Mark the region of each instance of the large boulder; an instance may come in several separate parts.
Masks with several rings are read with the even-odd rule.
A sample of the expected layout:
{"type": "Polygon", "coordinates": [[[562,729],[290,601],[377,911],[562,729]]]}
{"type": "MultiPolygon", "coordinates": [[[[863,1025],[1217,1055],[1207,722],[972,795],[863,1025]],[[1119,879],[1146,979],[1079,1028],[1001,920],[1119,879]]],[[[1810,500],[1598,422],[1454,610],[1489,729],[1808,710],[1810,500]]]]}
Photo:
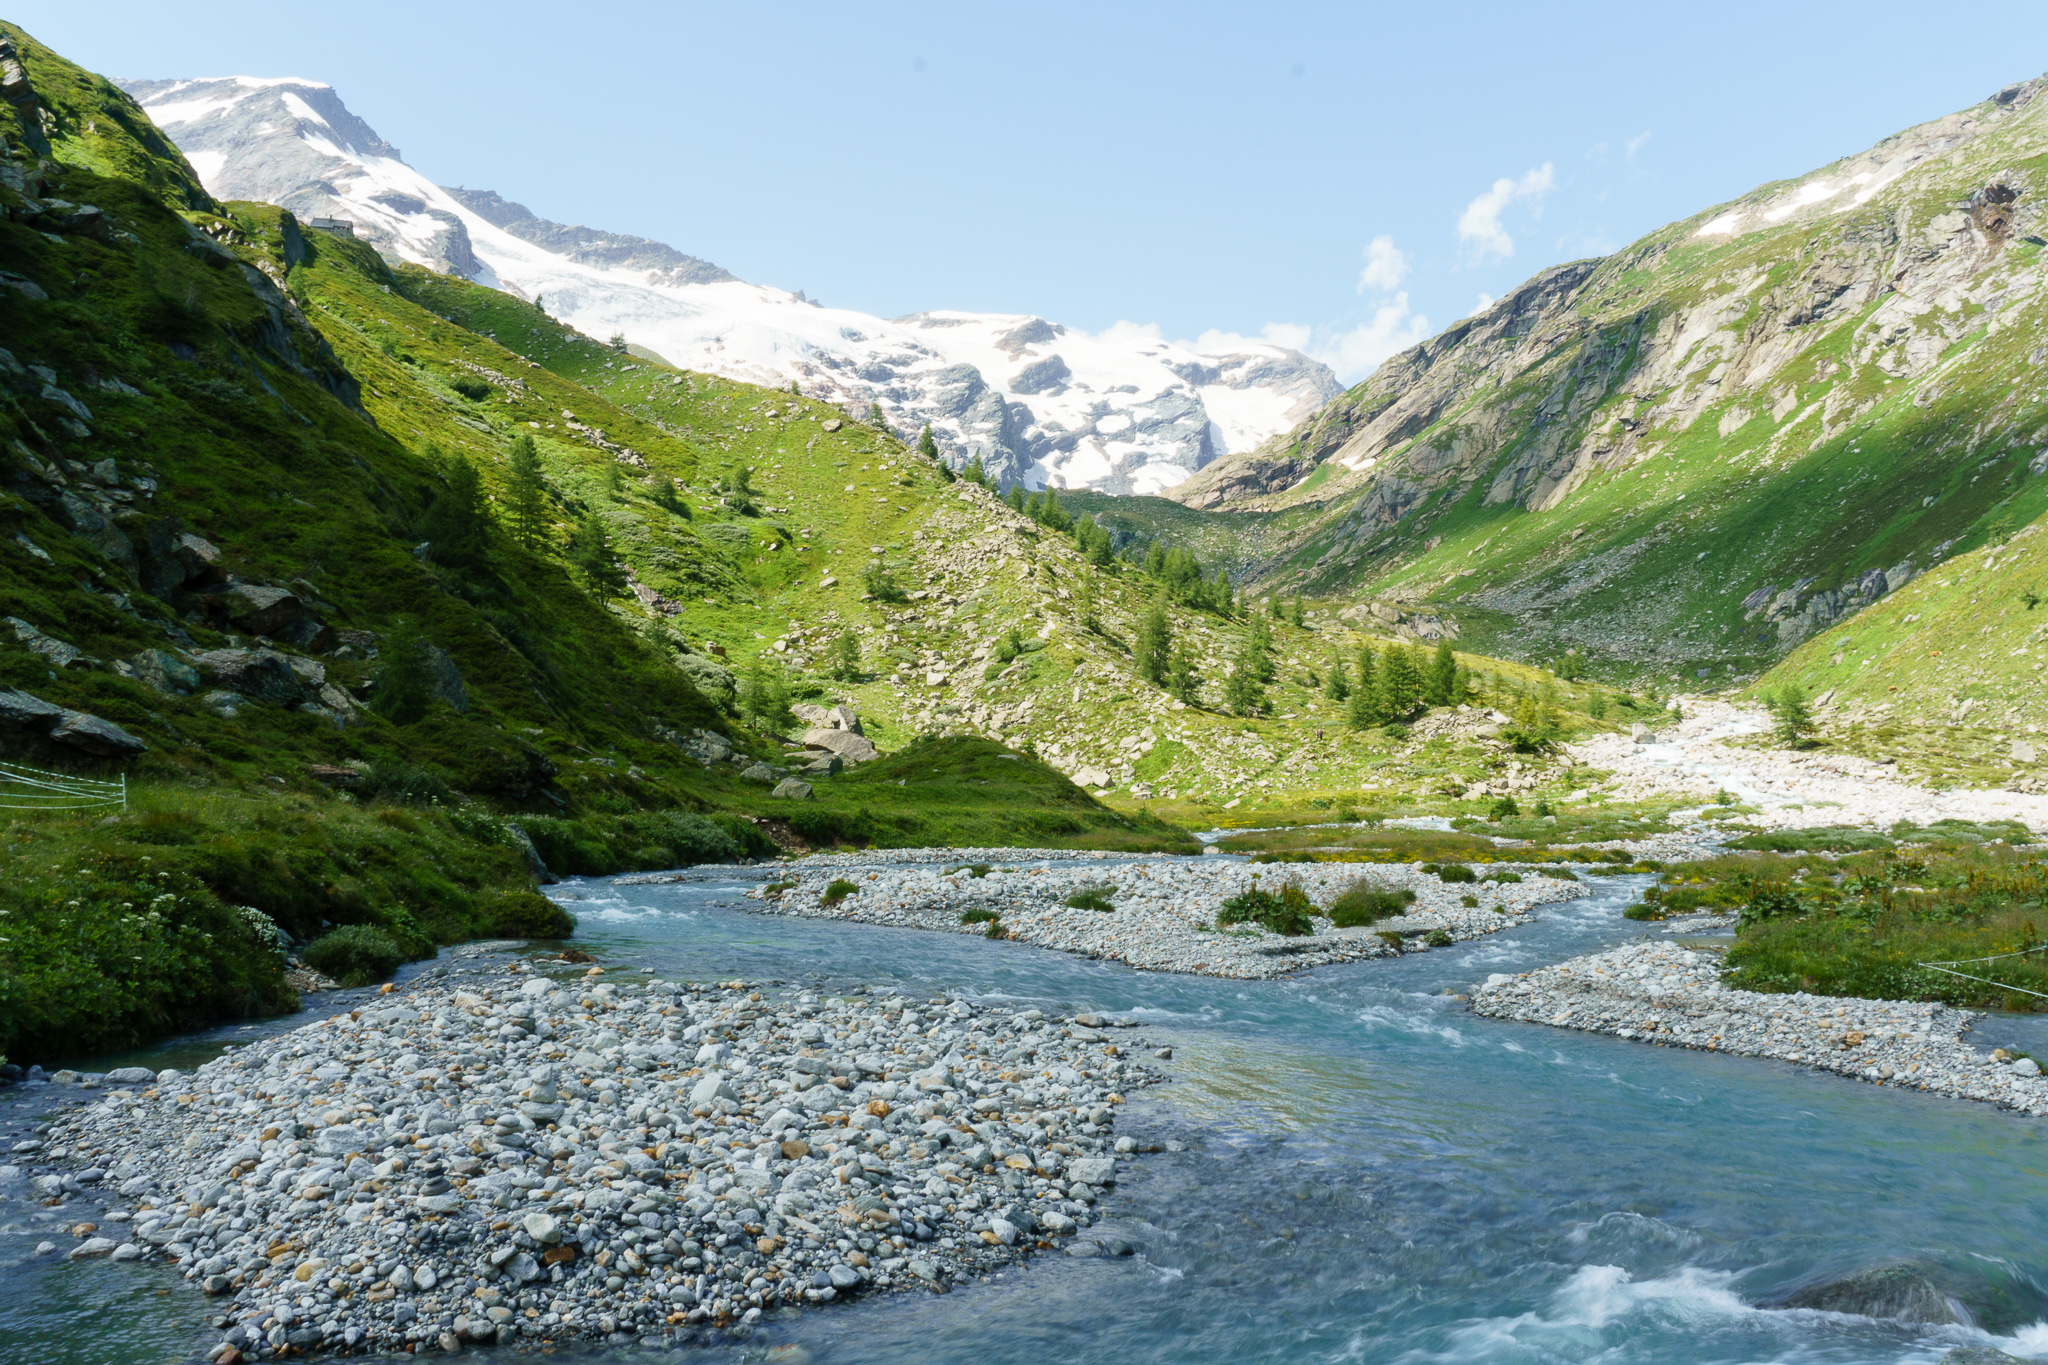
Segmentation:
{"type": "Polygon", "coordinates": [[[284,588],[237,582],[219,593],[216,599],[222,614],[239,629],[258,635],[271,636],[280,634],[304,615],[303,604],[296,594],[284,588]]]}
{"type": "Polygon", "coordinates": [[[429,663],[434,679],[433,687],[436,696],[458,712],[466,712],[470,703],[463,680],[453,658],[446,650],[430,645],[428,649],[429,663]]]}
{"type": "Polygon", "coordinates": [[[189,693],[200,685],[200,675],[196,670],[176,656],[159,649],[145,649],[116,665],[117,669],[163,693],[181,695],[189,693]]]}
{"type": "Polygon", "coordinates": [[[69,712],[49,734],[52,740],[101,757],[118,757],[140,753],[148,747],[144,742],[110,721],[84,713],[69,712]]]}
{"type": "Polygon", "coordinates": [[[0,690],[0,726],[15,728],[41,727],[57,723],[63,719],[66,713],[63,709],[24,692],[12,690],[0,690]]]}
{"type": "Polygon", "coordinates": [[[131,574],[137,573],[139,565],[137,553],[132,542],[105,514],[74,492],[65,492],[58,501],[57,516],[77,536],[105,558],[131,574]]]}
{"type": "Polygon", "coordinates": [[[298,704],[307,698],[288,657],[274,650],[239,648],[207,651],[196,656],[193,661],[199,672],[218,686],[268,704],[283,706],[298,704]]]}
{"type": "Polygon", "coordinates": [[[852,731],[833,728],[819,728],[806,731],[802,742],[806,748],[824,750],[837,755],[848,764],[868,761],[878,757],[878,751],[870,740],[852,731]]]}
{"type": "Polygon", "coordinates": [[[4,617],[4,623],[12,628],[17,638],[25,648],[59,668],[67,667],[71,663],[86,657],[83,650],[73,645],[45,634],[32,624],[17,617],[4,617]]]}
{"type": "Polygon", "coordinates": [[[1941,1267],[1920,1261],[1890,1261],[1810,1284],[1767,1305],[1772,1308],[1817,1310],[1921,1324],[1977,1325],[1961,1300],[1948,1291],[1948,1276],[1941,1267]]]}

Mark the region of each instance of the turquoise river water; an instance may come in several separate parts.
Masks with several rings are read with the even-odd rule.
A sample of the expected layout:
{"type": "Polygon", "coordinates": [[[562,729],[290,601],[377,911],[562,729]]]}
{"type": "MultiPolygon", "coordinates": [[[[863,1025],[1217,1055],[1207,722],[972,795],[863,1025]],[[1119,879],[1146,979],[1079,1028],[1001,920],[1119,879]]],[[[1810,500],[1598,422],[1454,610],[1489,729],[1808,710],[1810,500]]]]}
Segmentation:
{"type": "MultiPolygon", "coordinates": [[[[789,1315],[733,1346],[559,1352],[566,1359],[1014,1365],[1489,1362],[1794,1363],[1934,1362],[1960,1344],[2048,1357],[2048,1128],[1981,1105],[1874,1087],[1778,1063],[1685,1051],[1471,1016],[1453,995],[1491,972],[1524,970],[1641,936],[1619,913],[1642,878],[1605,879],[1588,899],[1547,908],[1536,923],[1454,947],[1253,984],[1157,974],[981,938],[759,916],[732,907],[755,873],[738,870],[703,881],[644,887],[585,880],[555,889],[606,963],[694,981],[742,977],[831,986],[859,983],[1056,1010],[1136,1014],[1173,1053],[1173,1083],[1134,1095],[1118,1131],[1178,1148],[1135,1159],[1102,1224],[1140,1248],[1127,1260],[1048,1258],[945,1295],[907,1295],[789,1315]],[[1759,1307],[1816,1278],[1903,1256],[1937,1262],[1985,1304],[1984,1329],[1917,1327],[1853,1316],[1759,1307]]],[[[211,1343],[206,1302],[166,1268],[33,1258],[32,1246],[59,1230],[50,1213],[21,1201],[19,1182],[0,1190],[0,1341],[9,1360],[109,1365],[191,1360],[211,1343]]],[[[79,1094],[48,1085],[0,1094],[0,1136],[10,1137],[79,1094]]],[[[139,1059],[181,1066],[290,1021],[178,1040],[139,1059]]],[[[1981,1042],[2026,1041],[2048,1056],[2037,1020],[1996,1019],[1980,1025],[1981,1042]]],[[[468,1359],[532,1359],[472,1348],[468,1359]]]]}

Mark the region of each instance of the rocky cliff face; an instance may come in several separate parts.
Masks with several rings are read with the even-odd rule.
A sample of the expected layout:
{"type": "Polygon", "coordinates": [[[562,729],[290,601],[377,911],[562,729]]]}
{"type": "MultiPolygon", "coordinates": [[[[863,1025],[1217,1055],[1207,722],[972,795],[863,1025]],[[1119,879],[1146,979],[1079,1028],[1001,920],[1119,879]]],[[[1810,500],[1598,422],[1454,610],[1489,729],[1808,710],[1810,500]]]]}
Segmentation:
{"type": "Polygon", "coordinates": [[[301,217],[345,220],[389,260],[414,262],[540,300],[552,315],[595,337],[618,335],[679,366],[776,387],[795,382],[807,393],[861,411],[879,401],[897,428],[909,434],[929,422],[956,467],[978,454],[1002,481],[1126,492],[1159,492],[1230,452],[1246,450],[1309,416],[1341,390],[1327,367],[1297,352],[1267,345],[1228,355],[1205,355],[1142,337],[1091,336],[1036,317],[936,311],[887,320],[741,281],[717,266],[656,241],[549,221],[493,192],[433,186],[345,106],[330,87],[307,81],[129,81],[127,87],[179,146],[215,195],[283,204],[301,217]]]}
{"type": "Polygon", "coordinates": [[[2048,222],[2048,105],[2039,80],[2013,85],[1980,105],[1889,138],[1867,152],[1660,230],[1612,257],[1549,268],[1481,314],[1402,354],[1290,433],[1208,467],[1169,496],[1204,509],[1296,509],[1294,549],[1268,568],[1275,585],[1332,593],[1384,587],[1511,616],[1510,637],[1538,653],[1573,645],[1640,662],[1711,660],[1708,668],[1748,668],[1888,592],[1958,546],[2010,531],[2042,511],[2035,451],[2048,434],[2048,410],[2026,374],[2048,357],[2041,249],[2048,222]]]}

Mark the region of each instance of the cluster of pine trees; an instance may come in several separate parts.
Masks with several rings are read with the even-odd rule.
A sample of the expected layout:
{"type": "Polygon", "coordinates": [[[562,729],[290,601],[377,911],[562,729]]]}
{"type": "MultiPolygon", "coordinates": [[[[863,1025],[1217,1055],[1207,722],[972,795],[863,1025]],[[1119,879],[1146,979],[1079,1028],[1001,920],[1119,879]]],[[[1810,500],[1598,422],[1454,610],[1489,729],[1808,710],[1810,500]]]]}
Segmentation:
{"type": "Polygon", "coordinates": [[[1357,730],[1408,719],[1427,707],[1455,705],[1465,701],[1472,687],[1469,672],[1458,665],[1448,639],[1440,641],[1432,656],[1425,658],[1417,645],[1388,644],[1382,652],[1367,644],[1358,649],[1354,674],[1341,655],[1334,657],[1323,681],[1324,693],[1331,701],[1346,705],[1348,725],[1357,730]]]}

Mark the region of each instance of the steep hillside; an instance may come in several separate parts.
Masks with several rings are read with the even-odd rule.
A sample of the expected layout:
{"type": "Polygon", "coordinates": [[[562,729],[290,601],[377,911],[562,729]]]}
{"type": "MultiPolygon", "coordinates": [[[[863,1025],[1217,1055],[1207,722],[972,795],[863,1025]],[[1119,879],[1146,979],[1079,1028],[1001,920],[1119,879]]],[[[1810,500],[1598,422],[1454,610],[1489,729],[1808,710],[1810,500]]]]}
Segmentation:
{"type": "Polygon", "coordinates": [[[1803,643],[1758,682],[1759,696],[1793,685],[1816,703],[1815,712],[1830,739],[1846,747],[1897,758],[1905,769],[1946,784],[2042,791],[2048,775],[2048,693],[2042,686],[2042,668],[2048,659],[2048,539],[2039,522],[1973,552],[1958,555],[1849,620],[1803,643]]]}
{"type": "Polygon", "coordinates": [[[1796,644],[1966,549],[2030,523],[2041,512],[2048,397],[2033,380],[2048,349],[2041,255],[2048,217],[2048,106],[2038,79],[2009,87],[1980,105],[1900,134],[1799,180],[1775,184],[1656,232],[1611,257],[1550,268],[1482,313],[1397,357],[1308,422],[1250,455],[1213,464],[1170,494],[1195,509],[1293,510],[1287,545],[1263,557],[1260,586],[1451,609],[1470,643],[1526,657],[1548,657],[1575,645],[1617,672],[1715,677],[1758,671],[1796,644]]]}
{"type": "Polygon", "coordinates": [[[1167,488],[1218,456],[1247,449],[1313,412],[1340,389],[1327,367],[1292,350],[1261,344],[1228,354],[1203,354],[1133,331],[1090,335],[1038,317],[933,310],[891,320],[820,304],[802,294],[746,283],[713,264],[649,240],[550,222],[493,192],[435,186],[319,82],[242,79],[128,81],[126,87],[181,146],[215,194],[288,206],[302,218],[341,218],[393,263],[416,263],[505,290],[594,336],[620,335],[675,364],[776,388],[796,381],[805,394],[861,414],[878,401],[898,431],[911,435],[929,422],[957,468],[979,451],[999,481],[1141,493],[1167,488]]]}

